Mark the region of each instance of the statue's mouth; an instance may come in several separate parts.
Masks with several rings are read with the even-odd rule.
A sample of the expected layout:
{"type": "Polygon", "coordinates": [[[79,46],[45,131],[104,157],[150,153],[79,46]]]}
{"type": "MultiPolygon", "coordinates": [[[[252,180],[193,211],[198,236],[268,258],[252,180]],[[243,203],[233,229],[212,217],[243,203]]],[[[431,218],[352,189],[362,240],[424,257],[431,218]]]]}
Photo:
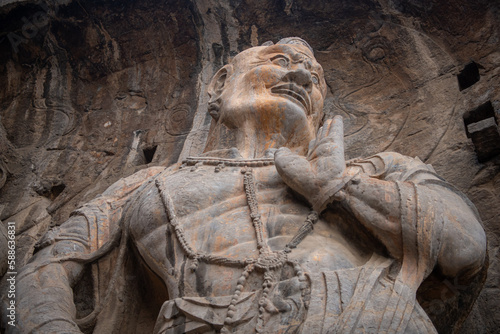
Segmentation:
{"type": "Polygon", "coordinates": [[[290,82],[291,83],[287,83],[275,86],[271,88],[271,93],[282,96],[290,100],[295,103],[302,105],[306,112],[306,114],[310,114],[311,110],[311,104],[309,95],[305,89],[295,84],[290,82]]]}

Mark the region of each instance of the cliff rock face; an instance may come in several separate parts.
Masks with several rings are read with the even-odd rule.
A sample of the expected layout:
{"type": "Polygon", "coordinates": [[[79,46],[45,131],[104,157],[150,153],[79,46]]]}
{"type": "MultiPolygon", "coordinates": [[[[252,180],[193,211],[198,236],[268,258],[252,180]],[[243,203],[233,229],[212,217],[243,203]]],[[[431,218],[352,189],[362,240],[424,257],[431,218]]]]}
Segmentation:
{"type": "MultiPolygon", "coordinates": [[[[73,210],[96,196],[117,180],[149,166],[172,164],[203,149],[210,121],[207,111],[207,85],[213,74],[232,57],[246,48],[290,36],[301,36],[314,48],[317,60],[322,64],[329,89],[325,105],[325,117],[344,116],[347,158],[366,156],[383,151],[394,151],[420,159],[433,166],[440,175],[467,195],[479,210],[488,238],[489,266],[483,289],[459,333],[495,333],[500,326],[499,254],[500,240],[500,73],[500,6],[497,1],[371,0],[340,1],[264,0],[73,1],[69,0],[35,1],[0,1],[0,219],[6,227],[7,222],[16,222],[17,268],[26,263],[32,255],[35,243],[50,227],[64,222],[73,210]]],[[[441,333],[450,333],[458,329],[448,327],[447,317],[463,317],[460,306],[467,303],[463,285],[442,279],[449,290],[434,297],[431,318],[441,333]]],[[[431,283],[421,293],[432,293],[431,283]]],[[[1,230],[2,248],[7,234],[1,230]]],[[[7,249],[0,248],[1,260],[7,249]]]]}

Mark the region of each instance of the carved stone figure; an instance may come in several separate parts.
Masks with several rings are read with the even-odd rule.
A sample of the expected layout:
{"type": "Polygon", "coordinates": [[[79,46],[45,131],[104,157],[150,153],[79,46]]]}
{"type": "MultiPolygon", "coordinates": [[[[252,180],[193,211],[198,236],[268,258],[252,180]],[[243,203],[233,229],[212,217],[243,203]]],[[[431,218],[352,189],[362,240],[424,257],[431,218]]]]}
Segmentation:
{"type": "Polygon", "coordinates": [[[286,38],[274,45],[270,43],[243,51],[217,72],[210,85],[209,111],[213,117],[205,153],[168,168],[156,167],[143,170],[114,184],[99,197],[75,211],[69,220],[49,232],[38,244],[38,252],[18,276],[19,326],[24,333],[81,332],[110,333],[253,333],[435,333],[435,328],[416,298],[417,289],[433,271],[445,277],[472,277],[484,266],[486,237],[474,207],[462,194],[440,178],[429,164],[395,153],[381,153],[368,158],[344,161],[342,118],[338,116],[320,126],[326,87],[321,66],[317,63],[309,44],[298,38],[286,38]]]}

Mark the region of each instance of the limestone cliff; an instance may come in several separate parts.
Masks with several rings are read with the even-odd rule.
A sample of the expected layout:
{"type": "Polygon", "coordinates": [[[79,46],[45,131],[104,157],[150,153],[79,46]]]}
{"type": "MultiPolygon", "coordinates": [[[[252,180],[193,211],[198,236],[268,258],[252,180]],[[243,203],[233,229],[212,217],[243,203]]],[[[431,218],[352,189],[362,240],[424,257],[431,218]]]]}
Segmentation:
{"type": "MultiPolygon", "coordinates": [[[[131,1],[3,0],[0,5],[0,220],[4,223],[15,221],[17,237],[17,265],[21,266],[30,258],[35,243],[50,227],[64,222],[75,208],[95,197],[118,179],[148,166],[169,165],[203,149],[210,121],[207,111],[207,85],[212,75],[232,57],[246,48],[289,36],[300,36],[309,42],[323,67],[329,89],[325,105],[326,117],[344,116],[347,158],[366,156],[383,151],[394,151],[420,159],[432,165],[440,175],[469,196],[480,212],[488,236],[490,265],[484,288],[459,333],[495,333],[500,326],[499,304],[500,188],[500,4],[496,1],[375,0],[333,1],[285,0],[148,0],[131,1]]],[[[447,317],[461,317],[460,305],[466,305],[468,296],[459,283],[442,280],[449,290],[434,297],[431,317],[441,333],[457,332],[448,326],[447,317]]],[[[422,293],[432,293],[431,281],[422,293]]]]}

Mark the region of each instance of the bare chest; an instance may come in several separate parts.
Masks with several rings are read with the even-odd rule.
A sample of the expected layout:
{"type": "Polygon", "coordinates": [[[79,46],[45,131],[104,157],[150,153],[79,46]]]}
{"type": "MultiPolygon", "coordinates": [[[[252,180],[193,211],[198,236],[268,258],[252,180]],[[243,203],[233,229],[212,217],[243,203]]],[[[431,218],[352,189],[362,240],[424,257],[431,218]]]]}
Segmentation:
{"type": "Polygon", "coordinates": [[[155,211],[156,215],[146,212],[138,216],[144,218],[140,225],[132,222],[132,227],[141,256],[159,276],[175,285],[183,280],[181,295],[220,295],[232,287],[247,264],[256,263],[262,259],[262,247],[273,257],[282,257],[276,261],[299,263],[306,271],[331,270],[354,267],[364,263],[364,257],[339,234],[334,223],[319,219],[312,230],[304,232],[310,210],[307,204],[299,201],[280,179],[273,166],[252,171],[255,201],[253,208],[249,204],[248,186],[240,168],[231,168],[215,173],[212,168],[202,167],[195,171],[184,170],[160,180],[158,190],[162,195],[148,201],[149,211],[155,211]],[[300,235],[298,246],[285,254],[286,247],[300,235]],[[260,225],[254,218],[258,213],[260,225]],[[197,268],[196,274],[191,270],[193,266],[197,268]]]}

